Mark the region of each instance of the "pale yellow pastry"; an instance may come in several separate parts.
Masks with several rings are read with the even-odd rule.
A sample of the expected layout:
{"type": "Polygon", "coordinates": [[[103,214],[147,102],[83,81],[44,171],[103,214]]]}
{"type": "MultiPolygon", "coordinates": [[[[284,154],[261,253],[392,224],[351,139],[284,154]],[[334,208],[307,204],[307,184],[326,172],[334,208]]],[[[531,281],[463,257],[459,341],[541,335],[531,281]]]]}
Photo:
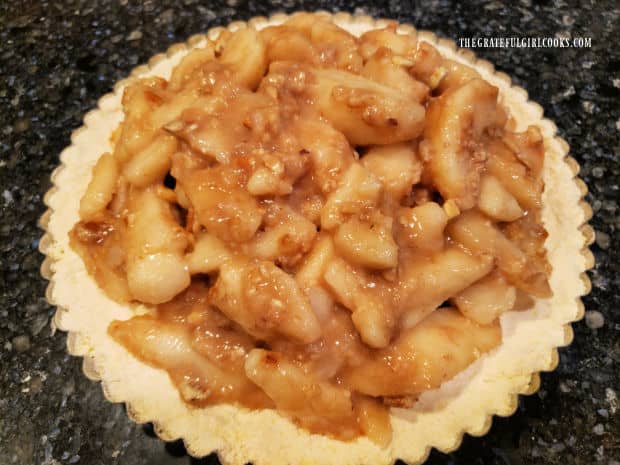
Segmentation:
{"type": "Polygon", "coordinates": [[[458,447],[463,433],[485,434],[494,414],[511,415],[519,395],[538,389],[538,372],[555,368],[558,347],[571,342],[570,323],[582,317],[581,297],[591,288],[584,271],[593,265],[589,206],[582,199],[586,189],[553,123],[542,118],[542,109],[489,64],[431,34],[389,21],[322,13],[256,19],[213,30],[152,59],[100,100],[61,156],[62,165],[53,173],[41,249],[47,256],[41,271],[51,282],[46,297],[58,307],[54,324],[68,332],[68,351],[84,358],[84,374],[101,381],[108,400],[126,403],[133,420],[153,423],[162,439],[183,438],[191,455],[201,456],[216,451],[224,464],[389,464],[400,458],[411,464],[423,462],[432,446],[446,452],[458,447]]]}

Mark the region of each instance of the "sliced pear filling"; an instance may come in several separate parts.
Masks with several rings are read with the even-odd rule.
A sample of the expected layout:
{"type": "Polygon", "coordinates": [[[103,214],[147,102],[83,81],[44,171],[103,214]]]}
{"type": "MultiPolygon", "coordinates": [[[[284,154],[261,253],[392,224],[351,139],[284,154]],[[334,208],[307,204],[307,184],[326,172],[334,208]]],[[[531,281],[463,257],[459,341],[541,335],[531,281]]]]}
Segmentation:
{"type": "Polygon", "coordinates": [[[146,304],[151,313],[114,323],[108,329],[113,338],[143,362],[166,371],[185,402],[197,408],[225,402],[255,409],[274,409],[307,431],[349,441],[363,434],[382,448],[391,442],[390,406],[410,406],[425,390],[436,389],[502,342],[499,319],[504,312],[523,310],[536,298],[550,297],[545,246],[546,233],[540,221],[544,145],[536,126],[519,133],[508,130],[507,111],[498,101],[498,90],[469,67],[444,59],[431,44],[397,33],[394,24],[356,37],[322,16],[305,14],[259,31],[249,28],[226,32],[183,57],[168,81],[161,78],[136,79],[123,90],[123,119],[111,152],[100,156],[80,205],[80,220],[71,231],[71,243],[100,287],[116,302],[146,304]]]}

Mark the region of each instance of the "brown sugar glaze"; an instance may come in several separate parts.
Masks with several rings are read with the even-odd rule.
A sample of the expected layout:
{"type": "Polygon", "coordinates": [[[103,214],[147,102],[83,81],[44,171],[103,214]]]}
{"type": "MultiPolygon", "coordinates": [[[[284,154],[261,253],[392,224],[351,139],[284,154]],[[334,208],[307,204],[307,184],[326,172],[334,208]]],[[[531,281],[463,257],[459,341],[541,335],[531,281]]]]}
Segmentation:
{"type": "Polygon", "coordinates": [[[543,245],[546,233],[540,222],[544,146],[535,126],[522,133],[512,132],[509,112],[498,103],[498,89],[483,81],[475,70],[445,59],[429,44],[396,32],[396,24],[355,37],[324,18],[307,14],[295,16],[282,26],[227,32],[186,56],[168,79],[146,77],[129,84],[123,95],[124,120],[114,135],[114,152],[101,156],[80,207],[81,220],[71,232],[71,241],[99,285],[113,300],[148,304],[149,313],[110,325],[110,335],[144,362],[167,371],[184,401],[197,408],[224,402],[251,408],[274,408],[308,431],[348,440],[364,435],[384,447],[391,440],[389,406],[410,406],[421,392],[436,388],[500,343],[499,314],[528,307],[532,299],[549,297],[548,266],[543,245]]]}

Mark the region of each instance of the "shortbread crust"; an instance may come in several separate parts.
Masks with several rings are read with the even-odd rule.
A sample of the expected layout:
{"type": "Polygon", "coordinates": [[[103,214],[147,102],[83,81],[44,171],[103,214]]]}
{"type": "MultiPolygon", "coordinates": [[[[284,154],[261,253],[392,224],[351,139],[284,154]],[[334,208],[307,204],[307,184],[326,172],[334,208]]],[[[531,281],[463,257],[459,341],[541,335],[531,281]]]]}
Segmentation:
{"type": "MultiPolygon", "coordinates": [[[[189,453],[200,456],[217,451],[223,464],[334,464],[389,464],[400,458],[411,464],[423,463],[432,446],[445,452],[458,448],[464,432],[481,436],[490,428],[492,415],[511,415],[516,407],[518,394],[536,392],[539,384],[538,371],[553,370],[558,362],[557,347],[570,343],[572,336],[570,323],[583,317],[583,307],[579,297],[589,292],[590,284],[584,272],[593,265],[593,258],[587,247],[594,237],[591,228],[585,224],[591,215],[591,208],[581,199],[586,192],[585,184],[576,177],[579,165],[567,155],[569,145],[555,135],[557,126],[542,117],[542,107],[528,100],[526,91],[511,85],[509,77],[495,71],[490,63],[476,59],[472,52],[457,49],[452,41],[437,39],[432,33],[420,31],[417,38],[434,44],[444,56],[475,68],[483,78],[500,89],[500,100],[516,122],[515,130],[523,130],[530,124],[538,125],[545,140],[544,184],[542,222],[549,235],[545,245],[552,270],[549,282],[555,296],[547,300],[539,300],[531,310],[524,312],[508,312],[501,317],[503,343],[436,390],[425,392],[411,409],[392,409],[393,440],[389,447],[382,449],[363,436],[349,443],[306,432],[272,410],[255,411],[230,405],[219,405],[197,409],[184,404],[165,371],[153,368],[139,361],[107,334],[110,321],[131,318],[141,306],[123,306],[109,299],[88,273],[82,259],[70,248],[68,232],[78,220],[79,201],[87,186],[92,168],[99,156],[110,148],[109,136],[123,118],[120,102],[123,89],[132,78],[119,82],[112,93],[101,98],[97,109],[86,115],[83,127],[74,132],[71,145],[61,155],[62,165],[51,175],[55,187],[44,197],[49,209],[40,222],[48,232],[41,241],[41,249],[47,256],[41,271],[51,281],[47,294],[48,301],[59,307],[54,322],[58,328],[68,331],[69,353],[84,357],[84,372],[90,379],[101,379],[106,397],[113,402],[126,402],[130,416],[137,422],[153,422],[160,437],[166,440],[183,438],[189,453]]],[[[155,75],[168,78],[172,69],[189,49],[203,44],[206,36],[194,36],[185,44],[178,44],[133,71],[132,76],[155,75]]],[[[338,14],[332,17],[338,25],[357,35],[387,23],[366,17],[338,14]]],[[[287,15],[275,15],[269,19],[257,17],[249,22],[257,28],[283,23],[287,15]]],[[[401,25],[398,32],[416,34],[411,26],[401,25]]],[[[211,38],[217,36],[223,28],[216,28],[206,34],[211,38]]],[[[229,26],[231,31],[247,25],[237,21],[229,26]]]]}

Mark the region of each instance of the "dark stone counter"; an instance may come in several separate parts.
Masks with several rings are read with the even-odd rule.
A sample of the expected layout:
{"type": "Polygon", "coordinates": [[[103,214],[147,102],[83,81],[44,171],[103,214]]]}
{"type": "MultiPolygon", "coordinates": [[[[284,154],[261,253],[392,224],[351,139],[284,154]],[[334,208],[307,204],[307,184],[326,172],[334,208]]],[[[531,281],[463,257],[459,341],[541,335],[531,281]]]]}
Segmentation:
{"type": "Polygon", "coordinates": [[[42,197],[50,186],[49,175],[58,162],[58,156],[87,110],[132,68],[168,46],[211,27],[280,10],[337,9],[402,20],[449,38],[511,36],[592,38],[592,48],[492,48],[475,50],[529,91],[532,98],[540,103],[570,144],[591,192],[588,197],[594,211],[596,269],[591,272],[593,292],[584,300],[589,311],[585,320],[574,325],[576,342],[561,351],[561,363],[555,372],[543,375],[541,391],[520,401],[518,412],[509,419],[496,419],[490,433],[482,438],[466,438],[460,450],[447,456],[433,451],[428,464],[522,465],[527,464],[589,464],[620,465],[620,235],[619,186],[620,176],[620,47],[620,6],[618,2],[524,1],[507,6],[498,1],[478,1],[461,4],[440,0],[416,5],[398,1],[318,0],[307,3],[291,0],[257,4],[243,0],[213,1],[181,0],[174,2],[112,0],[22,1],[0,3],[0,299],[0,464],[217,464],[215,457],[195,461],[185,456],[181,443],[166,444],[154,438],[151,429],[129,422],[122,406],[106,403],[98,384],[89,381],[81,374],[80,361],[65,354],[65,334],[52,332],[49,323],[54,310],[44,300],[45,281],[40,277],[37,220],[43,212],[42,197]]]}

